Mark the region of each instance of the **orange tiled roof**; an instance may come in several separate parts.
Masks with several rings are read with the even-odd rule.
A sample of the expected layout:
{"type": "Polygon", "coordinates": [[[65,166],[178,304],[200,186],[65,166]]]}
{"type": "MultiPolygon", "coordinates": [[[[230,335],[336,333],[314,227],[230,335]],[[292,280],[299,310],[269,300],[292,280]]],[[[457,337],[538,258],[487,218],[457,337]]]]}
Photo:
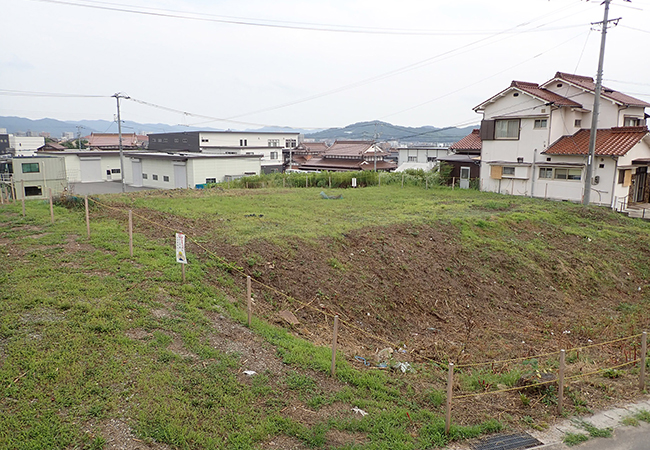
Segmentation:
{"type": "MultiPolygon", "coordinates": [[[[595,154],[599,156],[623,156],[648,134],[648,128],[644,126],[637,127],[618,127],[614,128],[597,130],[596,141],[595,154]]],[[[587,155],[590,135],[590,130],[586,129],[582,129],[570,136],[563,136],[554,143],[543,153],[551,155],[587,155]]]]}
{"type": "MultiPolygon", "coordinates": [[[[347,171],[374,170],[375,166],[374,161],[364,161],[357,159],[351,159],[317,158],[319,159],[314,159],[304,164],[300,167],[301,169],[318,170],[347,171]]],[[[397,167],[397,163],[386,161],[377,161],[376,166],[377,170],[393,170],[397,167]]]]}
{"type": "MultiPolygon", "coordinates": [[[[638,99],[614,90],[603,86],[602,89],[601,96],[608,98],[616,102],[631,106],[646,107],[650,107],[650,103],[638,99]]],[[[565,73],[561,72],[557,72],[554,78],[543,85],[547,85],[559,79],[566,81],[590,91],[595,92],[595,83],[593,78],[589,77],[565,73]]]]}
{"type": "Polygon", "coordinates": [[[474,129],[471,133],[459,141],[455,143],[450,146],[450,150],[456,150],[454,151],[463,150],[482,150],[482,141],[480,137],[480,129],[474,129]]]}

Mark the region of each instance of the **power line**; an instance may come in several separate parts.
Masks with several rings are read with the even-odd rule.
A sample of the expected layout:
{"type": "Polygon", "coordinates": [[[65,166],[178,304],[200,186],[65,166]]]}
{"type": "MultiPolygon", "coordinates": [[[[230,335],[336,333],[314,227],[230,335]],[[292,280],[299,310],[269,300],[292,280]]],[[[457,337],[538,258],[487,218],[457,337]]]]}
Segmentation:
{"type": "MultiPolygon", "coordinates": [[[[483,46],[488,45],[487,41],[500,36],[506,35],[496,42],[510,38],[507,33],[516,31],[518,34],[526,31],[517,29],[533,23],[554,13],[550,13],[527,22],[525,22],[492,35],[444,52],[414,63],[368,78],[343,86],[306,97],[297,100],[229,117],[227,119],[233,119],[261,113],[283,108],[306,102],[362,86],[423,67],[437,61],[443,60],[455,54],[461,54],[469,50],[473,46],[485,42],[483,46]]],[[[559,12],[569,7],[566,6],[554,12],[559,12]]]]}
{"type": "Polygon", "coordinates": [[[111,98],[107,95],[95,95],[81,94],[59,93],[42,92],[32,91],[24,91],[14,90],[0,89],[0,95],[15,96],[38,97],[47,97],[70,98],[111,98]]]}
{"type": "MultiPolygon", "coordinates": [[[[159,8],[150,8],[133,5],[87,0],[82,4],[80,0],[76,2],[63,0],[31,0],[40,2],[126,13],[169,18],[258,27],[288,29],[294,30],[343,33],[387,35],[422,36],[457,36],[486,35],[493,34],[495,31],[483,30],[464,31],[444,30],[426,30],[400,29],[373,27],[364,27],[335,24],[326,24],[285,21],[241,17],[225,16],[209,14],[203,12],[199,13],[159,8]]],[[[544,29],[532,29],[527,32],[542,32],[584,26],[581,24],[544,29]]]]}

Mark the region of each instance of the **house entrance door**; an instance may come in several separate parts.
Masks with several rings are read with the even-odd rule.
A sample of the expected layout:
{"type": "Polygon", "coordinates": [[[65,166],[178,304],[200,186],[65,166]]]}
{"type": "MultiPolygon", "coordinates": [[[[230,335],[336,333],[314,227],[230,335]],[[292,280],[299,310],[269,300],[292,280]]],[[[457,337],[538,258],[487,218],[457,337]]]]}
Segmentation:
{"type": "Polygon", "coordinates": [[[634,201],[639,203],[644,202],[646,186],[647,171],[647,167],[637,167],[635,177],[635,190],[634,201]]]}
{"type": "Polygon", "coordinates": [[[461,167],[460,170],[460,188],[463,189],[469,189],[470,177],[470,167],[461,167]]]}

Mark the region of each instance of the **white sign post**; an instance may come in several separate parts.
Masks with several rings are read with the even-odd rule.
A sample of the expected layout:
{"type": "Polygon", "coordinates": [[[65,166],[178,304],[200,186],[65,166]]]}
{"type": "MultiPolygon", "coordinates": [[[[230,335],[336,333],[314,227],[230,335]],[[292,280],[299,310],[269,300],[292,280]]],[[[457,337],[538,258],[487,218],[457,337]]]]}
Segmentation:
{"type": "Polygon", "coordinates": [[[185,235],[181,233],[176,233],[176,259],[177,263],[182,263],[182,273],[183,283],[185,283],[185,266],[187,263],[187,259],[185,251],[185,235]]]}

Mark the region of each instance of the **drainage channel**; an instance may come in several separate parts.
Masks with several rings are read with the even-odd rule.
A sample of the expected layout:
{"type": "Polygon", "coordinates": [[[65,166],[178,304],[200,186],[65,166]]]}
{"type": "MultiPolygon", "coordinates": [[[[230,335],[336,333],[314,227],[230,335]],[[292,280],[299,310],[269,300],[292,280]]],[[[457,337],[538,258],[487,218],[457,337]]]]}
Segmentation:
{"type": "Polygon", "coordinates": [[[519,433],[515,434],[498,434],[474,443],[472,447],[475,450],[522,450],[542,445],[542,442],[539,441],[526,433],[519,433]]]}

